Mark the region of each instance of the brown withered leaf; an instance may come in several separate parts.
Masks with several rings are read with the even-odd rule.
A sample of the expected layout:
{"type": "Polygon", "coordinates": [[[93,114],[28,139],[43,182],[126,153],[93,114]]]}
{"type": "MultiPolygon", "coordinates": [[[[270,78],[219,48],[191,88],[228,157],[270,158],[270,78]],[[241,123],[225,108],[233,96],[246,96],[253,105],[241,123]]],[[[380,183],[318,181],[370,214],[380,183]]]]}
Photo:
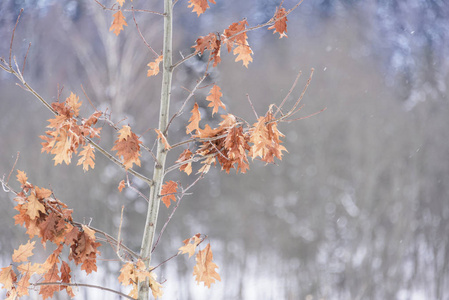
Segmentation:
{"type": "Polygon", "coordinates": [[[95,161],[94,163],[95,157],[95,148],[90,144],[88,144],[83,147],[83,149],[79,154],[80,157],[78,161],[77,165],[81,165],[82,164],[84,172],[88,171],[90,166],[91,169],[94,169],[95,165],[95,161]]]}
{"type": "Polygon", "coordinates": [[[201,119],[201,116],[199,111],[199,107],[197,103],[195,102],[193,109],[191,110],[192,114],[191,118],[189,119],[189,123],[186,127],[186,132],[187,134],[191,133],[196,130],[197,132],[199,129],[199,123],[201,119]]]}
{"type": "Polygon", "coordinates": [[[120,181],[120,182],[118,186],[119,193],[120,192],[122,192],[123,188],[127,187],[126,186],[125,181],[124,180],[120,181]]]}
{"type": "Polygon", "coordinates": [[[33,255],[32,251],[34,250],[35,241],[31,242],[30,239],[26,244],[20,245],[18,249],[16,250],[14,250],[14,252],[12,256],[12,260],[15,262],[22,262],[27,261],[29,257],[33,255]]]}
{"type": "Polygon", "coordinates": [[[140,160],[141,153],[140,152],[140,144],[142,143],[136,134],[132,132],[130,127],[125,124],[119,132],[119,138],[115,141],[115,145],[112,149],[113,151],[117,151],[117,156],[120,158],[126,169],[131,168],[135,163],[138,167],[141,165],[140,160]]]}
{"type": "Polygon", "coordinates": [[[154,62],[150,62],[147,66],[149,67],[149,69],[147,73],[147,77],[154,76],[158,74],[160,70],[160,63],[162,62],[163,58],[163,56],[161,55],[157,58],[156,58],[154,62]]]}
{"type": "MultiPolygon", "coordinates": [[[[185,149],[180,155],[178,159],[178,160],[175,161],[175,163],[181,163],[187,160],[188,160],[192,157],[192,153],[189,149],[185,149]]],[[[184,171],[187,175],[190,175],[192,171],[192,162],[188,162],[188,163],[181,165],[179,169],[180,171],[184,171]]]]}
{"type": "Polygon", "coordinates": [[[166,182],[162,187],[161,192],[161,197],[162,195],[161,201],[165,204],[168,209],[169,205],[170,207],[171,201],[176,202],[176,196],[178,185],[177,183],[173,181],[168,181],[170,182],[166,182]]]}
{"type": "Polygon", "coordinates": [[[276,32],[280,34],[279,38],[286,37],[287,37],[287,20],[288,22],[286,15],[287,11],[282,7],[278,7],[273,18],[274,21],[275,19],[275,23],[271,26],[267,29],[270,30],[274,29],[273,35],[276,32]]]}
{"type": "Polygon", "coordinates": [[[199,251],[196,257],[196,261],[197,263],[194,268],[193,275],[197,277],[195,279],[199,285],[201,281],[209,288],[212,283],[215,283],[215,280],[221,281],[221,276],[214,270],[219,267],[213,262],[213,256],[212,252],[210,248],[210,242],[204,250],[199,251]]]}
{"type": "Polygon", "coordinates": [[[210,102],[208,105],[208,107],[213,107],[212,116],[216,113],[218,112],[219,107],[222,107],[223,109],[227,109],[220,99],[222,96],[223,95],[220,90],[220,87],[216,85],[214,85],[211,89],[208,96],[206,98],[207,101],[211,101],[210,102]]]}
{"type": "MultiPolygon", "coordinates": [[[[199,16],[206,11],[207,8],[209,8],[208,0],[190,0],[188,1],[189,5],[189,9],[191,7],[193,8],[192,12],[196,12],[197,14],[197,16],[199,16]]],[[[210,3],[216,4],[215,0],[209,0],[210,3]]]]}
{"type": "Polygon", "coordinates": [[[168,142],[165,135],[158,129],[154,129],[158,136],[158,139],[160,139],[164,146],[165,150],[169,150],[171,147],[168,142]]]}
{"type": "Polygon", "coordinates": [[[194,255],[196,248],[201,241],[201,234],[199,233],[192,237],[183,241],[184,245],[185,246],[182,246],[178,249],[181,253],[182,254],[188,253],[189,254],[189,258],[194,255]]]}
{"type": "Polygon", "coordinates": [[[124,27],[122,26],[128,26],[128,25],[125,20],[125,18],[120,10],[117,13],[113,14],[114,19],[109,31],[113,31],[116,36],[118,36],[123,29],[124,31],[124,27]]]}

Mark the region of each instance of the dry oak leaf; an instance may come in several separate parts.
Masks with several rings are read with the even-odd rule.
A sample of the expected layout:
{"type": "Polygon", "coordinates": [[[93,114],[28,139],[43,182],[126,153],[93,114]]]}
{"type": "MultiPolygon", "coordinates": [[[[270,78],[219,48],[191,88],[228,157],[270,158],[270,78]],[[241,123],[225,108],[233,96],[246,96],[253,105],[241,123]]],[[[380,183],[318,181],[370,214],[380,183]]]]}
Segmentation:
{"type": "Polygon", "coordinates": [[[82,151],[79,154],[80,157],[78,161],[77,165],[81,165],[82,164],[84,172],[89,171],[89,165],[91,169],[94,169],[95,165],[95,156],[94,151],[95,153],[95,148],[91,145],[89,144],[84,146],[82,151]]]}
{"type": "Polygon", "coordinates": [[[149,285],[152,291],[152,293],[153,297],[157,299],[159,297],[163,296],[162,285],[156,280],[157,278],[155,273],[154,272],[150,272],[149,281],[149,285]]]}
{"type": "Polygon", "coordinates": [[[187,134],[191,133],[195,130],[199,131],[199,123],[201,119],[201,116],[199,111],[199,107],[197,103],[195,102],[193,109],[191,111],[192,115],[190,119],[189,118],[189,123],[186,127],[186,132],[187,134]]]}
{"type": "Polygon", "coordinates": [[[274,30],[273,34],[277,32],[281,35],[279,38],[286,37],[287,37],[287,33],[286,35],[287,29],[287,20],[288,22],[286,15],[287,11],[282,7],[278,7],[273,18],[275,22],[272,26],[268,27],[268,31],[269,30],[275,29],[274,30]]]}
{"type": "Polygon", "coordinates": [[[31,270],[31,263],[21,265],[22,268],[20,270],[22,275],[20,280],[18,281],[17,286],[17,290],[18,296],[22,296],[29,295],[28,288],[29,290],[31,276],[33,273],[31,270]]]}
{"type": "Polygon", "coordinates": [[[147,73],[147,77],[153,76],[157,75],[160,71],[160,64],[163,59],[163,55],[160,55],[154,62],[150,62],[147,66],[149,67],[149,69],[147,73]]]}
{"type": "MultiPolygon", "coordinates": [[[[180,155],[178,159],[178,160],[175,161],[175,163],[181,163],[185,161],[190,159],[192,157],[192,153],[189,149],[185,149],[180,155]]],[[[192,171],[192,162],[188,162],[180,166],[179,170],[182,171],[183,171],[188,175],[190,175],[192,171]]]]}
{"type": "Polygon", "coordinates": [[[53,148],[51,151],[52,154],[55,154],[55,157],[53,159],[55,162],[55,166],[61,163],[61,165],[63,161],[68,165],[70,164],[72,155],[71,146],[71,139],[68,135],[67,130],[66,128],[62,128],[58,131],[53,133],[58,134],[54,139],[55,143],[53,148]]]}
{"type": "Polygon", "coordinates": [[[123,285],[126,286],[133,283],[135,279],[134,278],[134,264],[131,262],[126,262],[128,263],[124,264],[120,271],[120,274],[118,278],[119,282],[123,285]]]}
{"type": "Polygon", "coordinates": [[[113,14],[114,19],[109,31],[113,31],[116,36],[118,36],[122,30],[124,30],[123,26],[128,26],[128,25],[125,20],[125,18],[120,10],[117,13],[113,14]]]}
{"type": "Polygon", "coordinates": [[[213,163],[215,163],[215,158],[214,156],[210,156],[203,161],[200,163],[204,164],[198,171],[196,174],[205,174],[209,171],[212,164],[213,163]]]}
{"type": "Polygon", "coordinates": [[[161,201],[165,204],[168,209],[169,205],[170,207],[171,201],[176,202],[176,196],[178,185],[177,183],[173,181],[168,181],[170,182],[166,182],[162,187],[161,192],[161,197],[162,195],[161,201]]]}
{"type": "Polygon", "coordinates": [[[29,219],[33,220],[39,217],[39,212],[45,213],[46,211],[45,207],[39,200],[36,196],[35,192],[32,192],[27,198],[28,202],[22,206],[26,209],[26,214],[31,218],[29,219]]]}
{"type": "Polygon", "coordinates": [[[199,233],[192,237],[183,241],[184,245],[185,246],[182,246],[178,249],[181,253],[182,254],[188,253],[189,254],[189,258],[194,255],[196,248],[199,244],[201,241],[201,234],[199,233]]]}
{"type": "Polygon", "coordinates": [[[154,129],[158,136],[158,139],[160,139],[164,146],[165,150],[169,150],[171,147],[168,142],[164,134],[158,129],[154,129]]]}
{"type": "MultiPolygon", "coordinates": [[[[44,275],[44,281],[42,282],[57,282],[61,280],[61,278],[59,275],[59,271],[57,263],[56,263],[51,266],[51,267],[44,275]]],[[[43,299],[52,298],[54,293],[60,290],[60,286],[58,285],[42,285],[40,289],[40,290],[39,294],[42,295],[43,299]]]]}
{"type": "Polygon", "coordinates": [[[3,284],[3,288],[9,290],[12,288],[17,279],[17,277],[11,265],[9,267],[5,267],[1,269],[0,274],[0,283],[2,283],[3,284]]]}
{"type": "Polygon", "coordinates": [[[119,193],[120,192],[122,192],[123,188],[124,188],[126,187],[125,182],[123,179],[122,182],[121,180],[118,186],[119,193]]]}
{"type": "MultiPolygon", "coordinates": [[[[71,283],[71,270],[67,262],[63,261],[62,262],[60,269],[61,277],[61,282],[64,283],[71,283]]],[[[60,290],[64,290],[65,289],[68,295],[69,295],[72,299],[75,295],[71,286],[67,286],[61,285],[60,288],[60,290]]]]}
{"type": "Polygon", "coordinates": [[[22,262],[27,261],[29,257],[33,255],[32,251],[34,250],[35,241],[31,242],[32,241],[28,241],[26,244],[22,245],[21,244],[17,250],[14,250],[14,252],[12,256],[12,260],[15,262],[22,262]]]}
{"type": "Polygon", "coordinates": [[[216,113],[218,112],[219,107],[221,107],[224,109],[226,109],[225,105],[224,105],[220,99],[222,96],[223,95],[220,90],[220,87],[216,85],[214,85],[211,89],[209,94],[206,98],[207,101],[211,101],[210,102],[208,105],[208,107],[213,107],[212,116],[216,113]]]}
{"type": "Polygon", "coordinates": [[[243,21],[233,23],[226,29],[224,30],[223,37],[223,43],[227,45],[228,52],[230,52],[232,49],[235,43],[242,45],[248,44],[247,43],[247,36],[246,32],[244,32],[245,29],[248,24],[246,19],[242,20],[243,21]]]}
{"type": "Polygon", "coordinates": [[[79,101],[79,97],[77,96],[76,96],[72,91],[70,95],[66,100],[66,104],[73,110],[73,114],[74,116],[78,116],[79,115],[79,111],[82,104],[83,103],[79,101]]]}
{"type": "Polygon", "coordinates": [[[17,180],[23,185],[25,185],[28,179],[26,173],[23,171],[17,170],[17,180]]]}
{"type": "Polygon", "coordinates": [[[123,6],[125,2],[125,0],[117,0],[117,1],[121,7],[122,6],[123,6]]]}
{"type": "Polygon", "coordinates": [[[206,49],[210,50],[210,54],[209,61],[213,61],[213,67],[216,67],[221,61],[220,53],[221,47],[221,39],[216,36],[218,35],[214,33],[210,33],[210,34],[206,36],[202,36],[196,40],[196,45],[192,46],[195,50],[196,52],[200,52],[201,54],[202,55],[206,49]]]}
{"type": "Polygon", "coordinates": [[[196,260],[197,264],[194,267],[193,275],[197,277],[195,279],[198,284],[202,282],[209,288],[212,283],[215,283],[215,280],[221,281],[221,276],[214,270],[219,267],[213,262],[213,256],[212,252],[210,248],[210,242],[204,250],[199,251],[196,256],[196,260]]]}
{"type": "Polygon", "coordinates": [[[247,68],[248,68],[248,64],[253,61],[251,54],[253,54],[253,52],[248,43],[244,44],[241,44],[234,49],[233,52],[234,55],[238,54],[238,55],[235,60],[235,62],[242,60],[243,65],[247,68]]]}
{"type": "Polygon", "coordinates": [[[141,165],[139,157],[141,156],[140,150],[140,146],[141,142],[136,134],[132,132],[130,127],[125,124],[119,132],[119,138],[115,141],[115,145],[112,149],[113,151],[117,151],[117,156],[120,157],[126,169],[131,168],[135,163],[138,167],[141,165]]]}
{"type": "MultiPolygon", "coordinates": [[[[193,7],[193,8],[192,12],[196,12],[197,14],[197,16],[199,16],[206,11],[207,8],[209,8],[208,0],[189,0],[189,4],[188,8],[193,7]]],[[[216,4],[215,0],[209,0],[210,3],[216,4]]]]}

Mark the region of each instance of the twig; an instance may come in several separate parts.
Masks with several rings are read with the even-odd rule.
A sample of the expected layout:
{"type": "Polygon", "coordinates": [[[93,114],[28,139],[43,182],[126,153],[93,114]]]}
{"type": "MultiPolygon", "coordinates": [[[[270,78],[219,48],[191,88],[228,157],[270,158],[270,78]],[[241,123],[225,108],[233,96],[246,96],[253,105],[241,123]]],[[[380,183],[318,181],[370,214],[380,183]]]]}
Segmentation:
{"type": "Polygon", "coordinates": [[[145,45],[149,48],[156,57],[159,57],[158,53],[147,43],[143,35],[140,30],[140,29],[136,20],[133,6],[131,7],[133,19],[136,26],[138,32],[145,45]]]}
{"type": "Polygon", "coordinates": [[[286,119],[291,116],[298,111],[296,108],[298,106],[305,94],[309,85],[310,85],[313,76],[314,70],[312,67],[310,75],[306,84],[301,94],[298,99],[293,106],[286,114],[281,117],[277,119],[274,119],[268,123],[279,122],[283,121],[286,119]]]}
{"type": "Polygon", "coordinates": [[[20,154],[20,152],[17,152],[16,160],[15,161],[7,178],[6,183],[8,183],[11,175],[13,172],[15,168],[16,164],[18,161],[20,154]]]}
{"type": "Polygon", "coordinates": [[[168,123],[168,124],[165,130],[164,131],[164,135],[166,135],[169,127],[175,118],[181,115],[182,114],[186,104],[194,94],[196,90],[197,90],[199,86],[204,80],[208,75],[209,74],[204,74],[197,83],[186,99],[183,103],[181,107],[172,117],[168,123]]]}
{"type": "MultiPolygon", "coordinates": [[[[93,227],[89,225],[87,225],[90,229],[94,230],[95,232],[107,237],[105,238],[112,242],[116,245],[119,243],[117,240],[110,235],[103,231],[99,229],[93,227]]],[[[140,256],[132,250],[123,244],[121,244],[121,247],[133,257],[138,258],[140,258],[140,256]]],[[[86,226],[86,225],[78,222],[73,222],[74,225],[76,225],[81,228],[83,224],[84,225],[86,226]]]]}
{"type": "Polygon", "coordinates": [[[130,299],[135,299],[121,292],[108,288],[96,285],[80,283],[75,283],[55,282],[41,282],[39,283],[30,283],[30,285],[35,286],[57,285],[60,286],[70,286],[85,287],[94,288],[102,290],[111,292],[119,295],[125,298],[130,299]]]}
{"type": "Polygon", "coordinates": [[[126,174],[127,184],[128,188],[129,188],[136,192],[137,193],[144,199],[148,202],[149,202],[149,198],[144,195],[137,189],[131,185],[130,180],[129,182],[128,174],[126,174]]]}
{"type": "Polygon", "coordinates": [[[163,261],[156,266],[151,268],[150,272],[151,272],[167,262],[176,257],[180,255],[180,251],[177,251],[179,252],[173,255],[167,259],[163,261]]]}
{"type": "Polygon", "coordinates": [[[170,67],[172,70],[179,66],[179,65],[183,63],[192,57],[196,56],[198,53],[198,51],[196,51],[184,57],[179,61],[174,64],[170,67]]]}
{"type": "Polygon", "coordinates": [[[322,109],[321,110],[311,114],[304,117],[297,118],[295,119],[286,120],[283,122],[289,122],[301,120],[306,119],[310,117],[314,116],[326,110],[328,108],[326,107],[322,109]]]}
{"type": "Polygon", "coordinates": [[[30,42],[28,47],[27,50],[26,54],[25,54],[22,70],[22,74],[24,74],[24,72],[26,64],[27,56],[28,56],[31,45],[31,42],[30,42]]]}
{"type": "Polygon", "coordinates": [[[19,22],[21,14],[22,14],[24,10],[22,7],[21,9],[18,16],[13,30],[11,39],[10,44],[9,54],[9,58],[8,63],[9,61],[9,66],[11,69],[12,65],[11,62],[12,52],[13,42],[15,34],[15,31],[19,22]]]}
{"type": "Polygon", "coordinates": [[[296,86],[299,79],[302,73],[301,71],[300,71],[297,76],[295,80],[287,94],[279,106],[277,110],[274,114],[273,117],[277,117],[276,116],[281,110],[281,109],[293,91],[296,86]]]}
{"type": "Polygon", "coordinates": [[[141,9],[128,9],[114,8],[114,5],[110,8],[107,7],[101,3],[97,0],[94,0],[96,3],[102,7],[102,9],[112,11],[119,11],[119,10],[128,12],[132,11],[148,13],[154,14],[162,16],[164,16],[164,14],[162,13],[149,10],[141,9]]]}
{"type": "Polygon", "coordinates": [[[246,93],[247,99],[252,109],[254,114],[255,114],[257,120],[259,117],[255,109],[251,100],[248,93],[247,95],[246,93]]]}
{"type": "Polygon", "coordinates": [[[160,232],[158,237],[153,247],[151,252],[153,252],[156,248],[168,224],[173,216],[175,212],[179,206],[183,197],[185,196],[187,191],[195,185],[198,181],[204,177],[204,173],[202,173],[196,180],[185,189],[182,189],[181,194],[178,198],[178,200],[176,205],[171,213],[168,218],[160,232]]]}
{"type": "MultiPolygon", "coordinates": [[[[96,112],[97,110],[97,109],[93,104],[89,97],[88,96],[85,90],[84,89],[83,85],[81,83],[81,88],[83,92],[89,103],[96,112]]],[[[59,97],[58,98],[59,100],[59,97]]]]}

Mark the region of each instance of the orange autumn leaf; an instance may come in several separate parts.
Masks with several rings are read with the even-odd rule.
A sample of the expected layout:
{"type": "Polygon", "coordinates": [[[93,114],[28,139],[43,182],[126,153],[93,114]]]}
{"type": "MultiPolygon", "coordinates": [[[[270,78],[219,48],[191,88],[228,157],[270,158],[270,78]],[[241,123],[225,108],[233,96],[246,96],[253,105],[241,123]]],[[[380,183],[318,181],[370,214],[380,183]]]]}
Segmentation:
{"type": "Polygon", "coordinates": [[[94,170],[95,165],[94,161],[95,157],[95,149],[91,144],[87,144],[89,145],[84,146],[82,151],[81,151],[79,155],[80,157],[78,161],[77,165],[83,165],[83,168],[84,172],[88,171],[89,167],[94,170]]]}
{"type": "Polygon", "coordinates": [[[121,7],[122,6],[123,6],[125,2],[125,0],[117,0],[117,1],[121,7]]]}
{"type": "Polygon", "coordinates": [[[182,246],[178,249],[181,253],[182,254],[188,253],[189,254],[189,258],[194,255],[196,248],[199,244],[201,241],[201,237],[200,239],[201,234],[199,233],[192,237],[183,241],[184,245],[185,246],[182,246]]]}
{"type": "Polygon", "coordinates": [[[138,167],[141,165],[139,156],[141,156],[140,150],[140,146],[141,142],[136,134],[132,132],[130,127],[125,124],[119,132],[119,137],[114,143],[113,151],[117,151],[117,156],[120,158],[126,169],[131,168],[135,163],[138,167]]]}
{"type": "Polygon", "coordinates": [[[28,179],[26,173],[22,171],[18,170],[17,171],[17,180],[23,185],[25,185],[28,179]]]}
{"type": "Polygon", "coordinates": [[[11,264],[9,267],[5,267],[1,269],[0,274],[0,283],[2,283],[4,289],[9,290],[12,288],[17,279],[17,277],[13,269],[11,264]]]}
{"type": "Polygon", "coordinates": [[[29,257],[33,255],[32,251],[33,251],[35,243],[35,241],[31,242],[32,241],[28,241],[26,244],[22,245],[21,244],[17,250],[14,250],[14,252],[12,256],[12,260],[15,262],[20,262],[27,261],[29,257]]]}
{"type": "Polygon", "coordinates": [[[132,135],[131,127],[127,125],[123,125],[122,129],[121,129],[118,131],[119,135],[119,139],[120,141],[125,140],[132,135]]]}
{"type": "Polygon", "coordinates": [[[55,143],[53,148],[51,151],[52,154],[55,154],[55,157],[53,159],[55,162],[55,166],[59,164],[62,164],[63,160],[68,166],[71,162],[72,153],[71,148],[71,140],[68,134],[67,129],[63,128],[56,133],[60,133],[54,139],[55,143]]]}
{"type": "Polygon", "coordinates": [[[79,111],[82,104],[83,103],[79,101],[79,97],[77,96],[76,96],[72,91],[70,95],[66,100],[66,104],[73,110],[73,114],[75,117],[79,115],[79,111]]]}
{"type": "Polygon", "coordinates": [[[113,14],[114,19],[109,31],[113,31],[116,36],[118,36],[122,30],[124,30],[123,26],[128,26],[128,25],[125,20],[125,18],[120,10],[117,13],[113,14]]]}
{"type": "Polygon", "coordinates": [[[273,35],[276,32],[280,34],[279,38],[286,37],[287,37],[287,21],[286,12],[285,8],[281,7],[278,7],[272,20],[274,20],[274,24],[272,26],[268,27],[268,31],[274,29],[273,35]]]}
{"type": "Polygon", "coordinates": [[[173,181],[168,181],[170,182],[166,182],[162,187],[161,192],[161,197],[162,195],[161,201],[165,204],[168,209],[169,205],[170,207],[171,201],[176,202],[176,196],[178,185],[177,183],[173,181]]]}
{"type": "Polygon", "coordinates": [[[124,187],[125,189],[126,184],[125,186],[125,181],[123,180],[121,181],[120,182],[118,188],[118,189],[121,193],[124,187]]]}
{"type": "Polygon", "coordinates": [[[251,54],[253,54],[253,52],[249,45],[246,43],[247,44],[242,44],[238,46],[233,50],[233,54],[235,55],[237,54],[238,55],[235,60],[235,62],[242,60],[243,65],[247,68],[250,61],[251,63],[253,59],[252,60],[251,54]]]}
{"type": "Polygon", "coordinates": [[[224,109],[226,109],[225,105],[224,105],[220,99],[222,96],[222,94],[220,90],[220,87],[216,85],[214,85],[210,91],[209,95],[206,98],[207,101],[211,101],[210,102],[208,105],[208,107],[213,107],[212,116],[216,113],[218,112],[219,107],[221,107],[224,109]]]}
{"type": "Polygon", "coordinates": [[[233,23],[226,29],[224,30],[223,37],[223,43],[227,45],[228,52],[230,52],[235,44],[242,45],[247,44],[247,36],[246,32],[244,32],[245,29],[248,24],[246,20],[247,19],[241,20],[243,21],[233,23]]]}
{"type": "Polygon", "coordinates": [[[201,55],[203,55],[205,50],[209,50],[211,55],[210,54],[209,61],[213,61],[213,67],[216,67],[221,61],[220,53],[221,47],[221,40],[217,35],[216,33],[211,33],[208,35],[203,37],[203,36],[199,37],[196,41],[196,45],[192,46],[192,48],[195,48],[195,51],[201,53],[201,55]]]}
{"type": "MultiPolygon", "coordinates": [[[[185,149],[181,154],[178,159],[178,160],[175,161],[175,163],[181,163],[185,161],[190,159],[192,155],[192,153],[189,149],[185,149]]],[[[179,170],[182,171],[183,171],[188,175],[190,175],[192,171],[192,162],[188,162],[180,166],[179,170]]]]}
{"type": "MultiPolygon", "coordinates": [[[[71,270],[67,262],[63,261],[62,262],[60,269],[61,277],[61,282],[64,283],[71,283],[71,270]]],[[[60,290],[64,290],[65,289],[68,295],[69,295],[72,299],[75,295],[71,286],[67,286],[61,285],[60,290]]]]}
{"type": "Polygon", "coordinates": [[[17,290],[18,296],[24,296],[29,295],[30,278],[31,278],[32,273],[30,269],[31,262],[20,266],[26,266],[26,268],[22,268],[21,273],[21,279],[18,281],[17,286],[17,290]]]}
{"type": "Polygon", "coordinates": [[[160,70],[160,64],[163,59],[163,57],[161,54],[154,62],[150,62],[147,66],[149,67],[149,69],[147,73],[147,77],[154,76],[158,74],[160,70]]]}
{"type": "Polygon", "coordinates": [[[27,198],[27,203],[23,206],[26,210],[26,214],[31,218],[29,219],[33,220],[39,217],[39,212],[45,213],[46,212],[45,207],[39,200],[36,196],[35,193],[31,193],[27,198]]]}
{"type": "Polygon", "coordinates": [[[199,111],[199,107],[197,103],[195,101],[194,107],[191,111],[192,115],[190,119],[189,118],[189,123],[186,127],[186,133],[188,134],[194,131],[195,130],[199,131],[199,123],[201,119],[201,116],[199,111]]]}
{"type": "MultiPolygon", "coordinates": [[[[206,11],[207,8],[209,8],[208,0],[189,0],[189,4],[188,8],[193,7],[193,8],[192,12],[196,12],[197,14],[197,16],[199,16],[206,11]]],[[[216,4],[215,0],[209,0],[210,3],[216,4]]]]}
{"type": "Polygon", "coordinates": [[[124,264],[120,271],[120,274],[118,278],[119,282],[123,285],[126,286],[133,283],[134,279],[133,274],[134,276],[134,264],[131,262],[126,262],[128,263],[124,264]]]}
{"type": "Polygon", "coordinates": [[[194,268],[193,275],[197,277],[195,279],[199,285],[201,281],[209,288],[212,283],[215,283],[215,280],[221,281],[221,276],[214,270],[219,267],[213,262],[213,256],[212,252],[210,248],[210,242],[204,250],[199,251],[196,257],[196,261],[197,263],[194,268]]]}
{"type": "Polygon", "coordinates": [[[215,157],[213,156],[209,156],[209,157],[200,163],[204,164],[198,171],[196,174],[207,174],[210,169],[212,163],[215,163],[215,157]]]}
{"type": "Polygon", "coordinates": [[[158,140],[159,138],[163,144],[165,149],[168,150],[171,148],[171,147],[168,142],[164,134],[158,129],[154,129],[156,132],[158,136],[158,140]]]}
{"type": "MultiPolygon", "coordinates": [[[[45,273],[43,282],[57,282],[61,280],[59,273],[58,265],[56,263],[54,264],[53,264],[49,270],[45,273]]],[[[60,290],[59,285],[42,285],[39,294],[43,296],[42,297],[44,300],[48,298],[52,298],[54,293],[60,290]]]]}

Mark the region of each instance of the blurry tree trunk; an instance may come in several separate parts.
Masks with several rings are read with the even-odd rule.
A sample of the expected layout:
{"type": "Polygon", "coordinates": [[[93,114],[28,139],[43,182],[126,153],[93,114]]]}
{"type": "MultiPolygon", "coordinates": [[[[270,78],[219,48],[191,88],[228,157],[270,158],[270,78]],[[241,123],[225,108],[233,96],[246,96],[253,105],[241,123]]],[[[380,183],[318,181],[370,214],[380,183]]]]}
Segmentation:
{"type": "MultiPolygon", "coordinates": [[[[167,152],[160,139],[158,142],[156,159],[153,176],[153,182],[150,189],[149,202],[143,237],[142,242],[140,255],[144,261],[147,268],[150,267],[152,247],[156,228],[160,202],[159,197],[165,170],[165,164],[167,152]]],[[[172,75],[172,0],[164,0],[164,26],[163,49],[163,69],[160,106],[159,123],[159,131],[166,134],[169,117],[169,110],[172,75]]],[[[139,289],[138,300],[147,300],[149,295],[149,286],[148,281],[139,283],[139,289]]]]}

